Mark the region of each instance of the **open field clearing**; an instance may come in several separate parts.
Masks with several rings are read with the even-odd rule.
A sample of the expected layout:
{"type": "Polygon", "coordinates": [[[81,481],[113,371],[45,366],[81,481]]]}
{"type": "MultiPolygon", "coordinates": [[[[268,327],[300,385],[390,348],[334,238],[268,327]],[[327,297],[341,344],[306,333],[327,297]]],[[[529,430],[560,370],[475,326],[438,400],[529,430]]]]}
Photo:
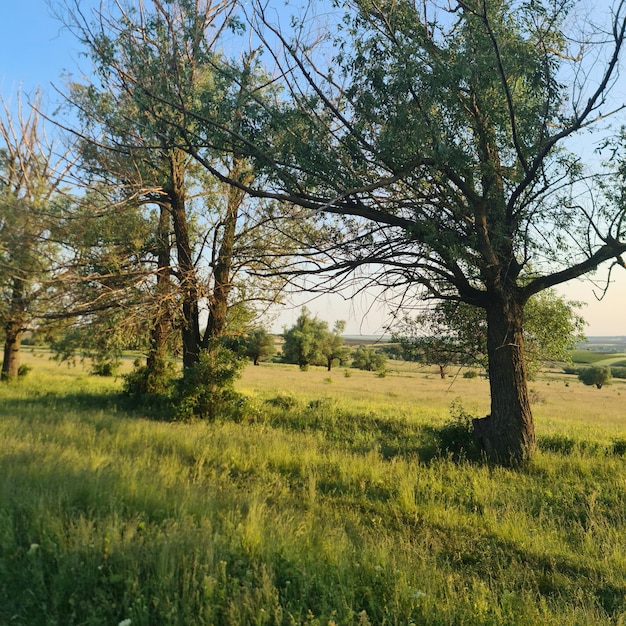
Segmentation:
{"type": "Polygon", "coordinates": [[[403,364],[382,379],[370,372],[317,369],[301,372],[294,366],[267,364],[248,367],[237,387],[249,397],[249,411],[238,421],[168,423],[151,420],[148,412],[129,405],[119,394],[121,380],[90,377],[87,367],[59,366],[36,352],[26,359],[35,369],[26,379],[0,389],[0,625],[213,625],[282,624],[566,625],[624,624],[626,614],[626,381],[617,380],[602,390],[583,386],[572,376],[550,372],[531,384],[540,450],[528,467],[513,471],[459,459],[453,453],[462,434],[449,416],[487,413],[487,383],[481,378],[448,380],[403,364]]]}

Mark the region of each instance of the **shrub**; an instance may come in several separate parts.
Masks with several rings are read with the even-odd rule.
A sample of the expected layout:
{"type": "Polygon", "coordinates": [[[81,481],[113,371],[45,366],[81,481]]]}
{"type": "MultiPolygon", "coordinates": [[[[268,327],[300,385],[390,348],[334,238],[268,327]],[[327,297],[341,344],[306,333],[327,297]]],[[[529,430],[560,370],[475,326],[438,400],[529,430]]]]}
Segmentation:
{"type": "Polygon", "coordinates": [[[115,374],[119,368],[119,361],[106,359],[104,360],[96,359],[93,364],[91,369],[91,373],[96,376],[109,377],[115,375],[115,374]]]}
{"type": "Polygon", "coordinates": [[[298,400],[295,396],[288,394],[280,394],[272,398],[265,400],[265,403],[276,408],[285,410],[289,410],[294,408],[299,404],[298,400]]]}
{"type": "Polygon", "coordinates": [[[586,385],[595,386],[599,389],[610,381],[611,376],[611,372],[610,368],[590,367],[581,369],[578,373],[578,379],[586,385]]]}
{"type": "Polygon", "coordinates": [[[626,367],[617,367],[613,366],[609,369],[611,369],[611,374],[613,378],[624,379],[626,379],[626,367]]]}
{"type": "Polygon", "coordinates": [[[123,392],[131,396],[169,395],[173,385],[175,377],[175,365],[171,362],[161,360],[157,360],[151,367],[147,366],[141,366],[138,360],[135,363],[135,368],[128,374],[124,376],[123,392]]]}
{"type": "Polygon", "coordinates": [[[23,364],[19,366],[17,374],[18,378],[22,378],[26,376],[32,371],[32,367],[29,366],[25,364],[23,364]]]}
{"type": "Polygon", "coordinates": [[[385,370],[386,363],[387,359],[386,355],[369,346],[359,345],[355,351],[352,358],[352,367],[363,370],[381,372],[385,370]]]}
{"type": "Polygon", "coordinates": [[[477,377],[478,376],[478,372],[477,371],[472,369],[473,370],[468,370],[464,371],[463,376],[463,378],[468,379],[472,379],[477,377]]]}
{"type": "Polygon", "coordinates": [[[234,390],[234,382],[238,378],[245,363],[242,356],[224,347],[220,344],[215,343],[202,353],[198,364],[193,367],[185,369],[174,390],[172,398],[175,409],[175,418],[180,419],[199,418],[213,420],[219,417],[239,417],[245,403],[243,396],[234,390]]]}
{"type": "Polygon", "coordinates": [[[474,437],[473,416],[464,410],[459,400],[452,402],[450,410],[451,420],[436,430],[437,446],[441,454],[446,455],[451,455],[455,459],[466,459],[476,460],[480,459],[481,453],[474,437]]]}

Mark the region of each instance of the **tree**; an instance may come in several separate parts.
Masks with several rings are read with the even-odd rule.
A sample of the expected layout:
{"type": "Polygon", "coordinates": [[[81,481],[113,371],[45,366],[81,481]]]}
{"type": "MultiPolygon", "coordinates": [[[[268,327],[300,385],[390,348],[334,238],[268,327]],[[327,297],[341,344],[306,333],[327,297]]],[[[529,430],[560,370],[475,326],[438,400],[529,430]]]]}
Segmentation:
{"type": "Polygon", "coordinates": [[[128,206],[157,207],[159,217],[153,240],[155,261],[152,307],[142,306],[152,312],[151,343],[147,365],[160,363],[171,327],[179,328],[184,368],[196,366],[201,352],[219,344],[216,340],[228,333],[229,309],[242,303],[274,301],[283,281],[275,277],[251,281],[247,278],[256,265],[269,270],[280,256],[275,250],[285,238],[267,236],[267,203],[252,203],[240,187],[251,182],[252,172],[246,159],[232,151],[209,149],[203,154],[213,167],[240,185],[228,185],[206,170],[197,166],[189,152],[181,149],[196,133],[197,120],[182,111],[200,101],[214,110],[220,123],[242,123],[243,95],[259,86],[253,55],[245,56],[238,65],[230,64],[219,49],[222,34],[238,29],[234,1],[214,2],[210,0],[165,2],[103,3],[90,21],[76,0],[67,0],[63,20],[84,44],[95,68],[90,84],[71,83],[67,101],[83,122],[75,131],[83,141],[83,165],[91,178],[110,183],[118,208],[123,201],[128,206]],[[166,105],[173,100],[180,108],[166,105]],[[207,322],[203,330],[201,320],[206,316],[207,322]]]}
{"type": "Polygon", "coordinates": [[[363,370],[370,371],[376,371],[380,372],[384,371],[387,358],[384,353],[369,346],[363,345],[359,345],[352,355],[352,367],[363,370]]]}
{"type": "Polygon", "coordinates": [[[296,363],[303,371],[311,365],[324,364],[326,360],[322,352],[322,348],[325,338],[328,334],[328,327],[327,323],[312,316],[307,308],[303,307],[302,311],[293,327],[283,332],[284,342],[282,349],[283,361],[289,363],[296,363]]]}
{"type": "Polygon", "coordinates": [[[313,211],[336,232],[335,244],[311,245],[301,271],[305,277],[325,270],[341,280],[352,271],[362,270],[367,281],[398,293],[461,302],[484,310],[492,412],[474,425],[490,461],[515,465],[531,457],[536,445],[526,377],[523,330],[525,305],[533,295],[598,269],[603,264],[619,263],[626,248],[624,204],[607,202],[596,184],[602,174],[586,169],[568,139],[594,128],[612,111],[610,91],[616,80],[626,27],[624,3],[615,5],[608,28],[590,26],[590,32],[574,33],[570,2],[506,2],[502,0],[456,0],[444,9],[437,3],[344,1],[338,3],[344,14],[336,16],[339,27],[324,40],[336,43],[334,53],[306,41],[307,25],[298,22],[289,34],[271,25],[261,2],[257,2],[256,32],[273,54],[277,77],[292,100],[282,97],[262,133],[244,137],[239,144],[256,159],[258,169],[265,174],[264,185],[247,191],[296,203],[313,211]]]}
{"type": "Polygon", "coordinates": [[[274,337],[268,333],[263,329],[258,328],[248,333],[246,344],[246,348],[247,356],[252,359],[255,366],[260,362],[269,359],[276,351],[274,337]]]}
{"type": "MultiPolygon", "coordinates": [[[[393,328],[393,337],[409,352],[418,353],[422,360],[439,367],[440,375],[444,379],[448,367],[453,364],[479,364],[487,369],[487,327],[485,315],[481,309],[457,302],[442,302],[413,318],[405,315],[393,328]]],[[[577,341],[583,340],[584,319],[574,311],[581,303],[565,301],[552,290],[547,290],[530,298],[525,308],[524,331],[526,370],[529,377],[535,374],[541,364],[549,360],[569,361],[569,352],[577,341]]]]}
{"type": "Polygon", "coordinates": [[[582,368],[577,375],[580,381],[589,386],[596,386],[597,389],[601,389],[606,383],[607,385],[611,378],[611,369],[608,367],[603,368],[597,367],[582,368]]]}
{"type": "Polygon", "coordinates": [[[52,302],[57,299],[61,266],[61,223],[64,207],[68,200],[64,186],[71,163],[66,160],[66,154],[59,154],[54,145],[47,145],[39,111],[40,97],[36,93],[32,108],[26,113],[19,96],[16,114],[12,114],[9,104],[0,98],[4,111],[0,121],[0,291],[2,298],[0,305],[0,321],[4,335],[4,353],[1,376],[5,380],[11,380],[18,375],[20,345],[24,332],[51,313],[52,302]]]}
{"type": "Polygon", "coordinates": [[[340,363],[346,359],[349,355],[350,349],[344,344],[344,340],[341,335],[345,330],[345,321],[336,321],[332,332],[329,331],[323,336],[321,344],[321,352],[326,360],[327,370],[331,371],[332,365],[334,361],[339,361],[340,363]]]}

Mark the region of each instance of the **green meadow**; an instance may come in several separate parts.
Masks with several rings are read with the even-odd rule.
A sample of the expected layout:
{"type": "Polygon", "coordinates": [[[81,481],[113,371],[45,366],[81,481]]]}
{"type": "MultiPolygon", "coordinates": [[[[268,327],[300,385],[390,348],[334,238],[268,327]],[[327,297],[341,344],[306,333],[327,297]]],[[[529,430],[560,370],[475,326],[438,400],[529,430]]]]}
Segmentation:
{"type": "Polygon", "coordinates": [[[574,376],[548,371],[530,385],[540,449],[530,464],[516,471],[488,466],[463,449],[466,420],[488,412],[487,381],[454,374],[442,381],[433,370],[391,362],[386,377],[354,370],[311,368],[307,373],[285,364],[248,365],[237,389],[248,397],[248,408],[238,420],[168,423],[129,405],[120,394],[122,379],[92,377],[86,366],[59,366],[37,351],[25,355],[33,371],[18,383],[0,386],[0,624],[25,626],[292,625],[565,625],[626,624],[626,381],[617,379],[601,390],[581,385],[574,376]]]}

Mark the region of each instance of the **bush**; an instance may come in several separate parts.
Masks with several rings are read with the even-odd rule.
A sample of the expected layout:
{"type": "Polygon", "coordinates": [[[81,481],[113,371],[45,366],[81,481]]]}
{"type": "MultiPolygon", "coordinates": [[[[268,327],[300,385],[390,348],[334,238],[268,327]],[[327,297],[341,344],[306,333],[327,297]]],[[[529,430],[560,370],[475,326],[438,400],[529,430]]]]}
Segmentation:
{"type": "Polygon", "coordinates": [[[128,374],[124,376],[123,390],[127,395],[137,397],[141,396],[162,395],[167,395],[171,392],[175,377],[175,365],[171,362],[160,360],[156,361],[151,367],[145,366],[141,366],[138,360],[135,363],[135,368],[128,374]]]}
{"type": "Polygon", "coordinates": [[[464,371],[463,376],[463,378],[468,379],[472,379],[477,377],[478,376],[478,372],[477,371],[472,369],[473,370],[468,370],[464,371]]]}
{"type": "Polygon", "coordinates": [[[289,394],[280,394],[272,398],[265,400],[265,403],[276,408],[285,410],[289,410],[295,408],[299,403],[298,399],[294,396],[289,394]]]}
{"type": "Polygon", "coordinates": [[[450,410],[451,420],[443,425],[435,431],[437,442],[437,447],[442,455],[451,455],[453,459],[458,460],[462,459],[473,460],[477,460],[481,458],[481,452],[478,447],[474,435],[473,416],[464,410],[459,400],[452,402],[450,410]]]}
{"type": "Polygon", "coordinates": [[[17,374],[18,378],[22,378],[26,376],[32,371],[32,367],[29,366],[25,364],[23,364],[19,366],[17,374]]]}
{"type": "Polygon", "coordinates": [[[107,377],[114,376],[119,368],[119,361],[106,359],[107,360],[100,360],[98,359],[94,361],[91,370],[91,374],[98,376],[107,377]]]}
{"type": "Polygon", "coordinates": [[[626,367],[617,367],[613,366],[609,369],[611,369],[611,374],[613,378],[624,379],[626,379],[626,367]]]}
{"type": "Polygon", "coordinates": [[[581,369],[578,373],[578,377],[580,381],[589,386],[596,386],[599,390],[604,385],[609,383],[611,376],[611,372],[610,368],[590,367],[581,369]]]}
{"type": "Polygon", "coordinates": [[[245,403],[243,396],[234,390],[234,382],[238,378],[245,363],[244,357],[218,344],[214,344],[201,354],[199,363],[193,367],[185,369],[175,388],[172,398],[175,409],[175,418],[180,419],[199,418],[213,420],[219,417],[239,417],[245,403]]]}
{"type": "Polygon", "coordinates": [[[352,358],[352,367],[355,368],[368,371],[384,372],[387,359],[386,355],[379,351],[374,349],[371,346],[359,345],[355,351],[352,358]]]}

